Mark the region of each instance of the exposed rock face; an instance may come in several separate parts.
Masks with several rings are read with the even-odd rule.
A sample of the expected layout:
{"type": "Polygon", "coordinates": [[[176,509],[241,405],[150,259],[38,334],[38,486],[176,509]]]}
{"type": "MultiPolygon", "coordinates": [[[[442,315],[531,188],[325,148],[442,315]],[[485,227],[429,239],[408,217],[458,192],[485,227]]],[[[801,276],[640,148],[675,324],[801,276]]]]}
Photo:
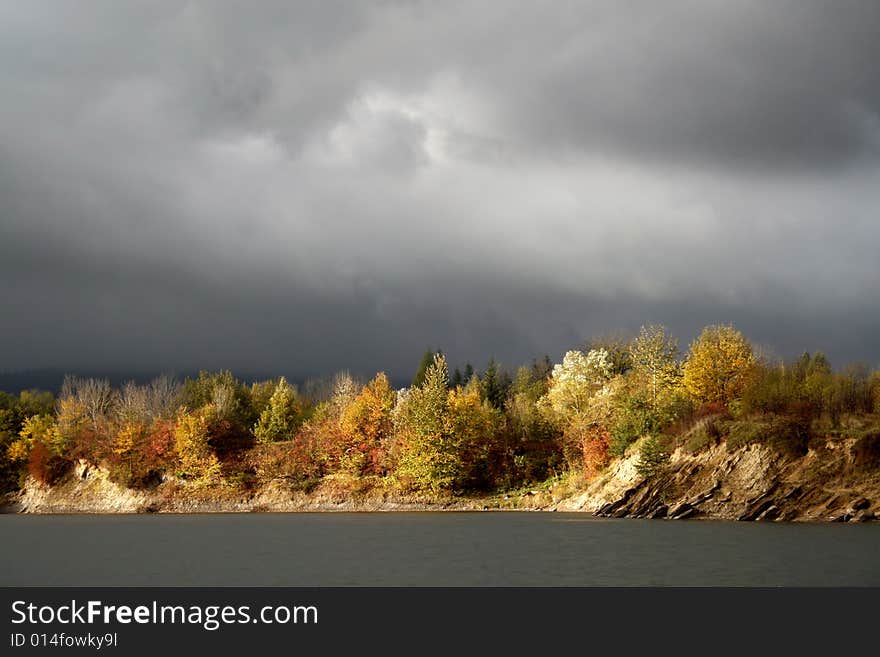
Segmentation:
{"type": "Polygon", "coordinates": [[[602,516],[621,517],[684,519],[694,517],[702,517],[749,521],[813,520],[847,522],[865,522],[875,519],[880,499],[880,471],[859,466],[857,438],[829,442],[812,449],[803,457],[789,457],[763,445],[754,444],[729,452],[722,442],[696,455],[677,450],[660,473],[647,479],[633,475],[629,468],[637,457],[632,456],[619,462],[602,478],[581,495],[558,505],[558,510],[588,510],[602,516]]]}
{"type": "Polygon", "coordinates": [[[68,476],[54,486],[40,485],[31,479],[13,502],[12,510],[29,513],[58,513],[81,512],[87,509],[95,513],[131,513],[138,512],[150,502],[150,496],[147,492],[132,490],[111,482],[104,470],[91,467],[83,462],[79,462],[68,476]]]}

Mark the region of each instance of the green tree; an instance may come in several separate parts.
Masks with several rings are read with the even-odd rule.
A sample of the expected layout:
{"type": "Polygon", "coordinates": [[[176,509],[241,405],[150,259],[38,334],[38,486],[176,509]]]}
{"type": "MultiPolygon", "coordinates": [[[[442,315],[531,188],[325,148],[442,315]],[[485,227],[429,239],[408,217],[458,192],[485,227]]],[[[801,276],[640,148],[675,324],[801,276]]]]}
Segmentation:
{"type": "Polygon", "coordinates": [[[400,403],[401,407],[396,414],[395,430],[398,436],[398,475],[409,481],[414,488],[438,492],[451,489],[457,474],[457,459],[454,445],[445,432],[448,398],[448,371],[445,359],[441,354],[436,354],[431,365],[426,370],[423,384],[418,387],[412,387],[400,403]]]}
{"type": "Polygon", "coordinates": [[[667,449],[660,438],[651,434],[645,440],[640,448],[639,459],[635,466],[637,471],[642,475],[646,477],[650,477],[654,475],[669,461],[670,457],[667,449]]]}
{"type": "Polygon", "coordinates": [[[258,442],[267,443],[290,439],[296,427],[299,413],[299,407],[295,390],[289,385],[285,378],[281,377],[276,385],[267,405],[261,413],[258,421],[253,430],[254,435],[258,442]]]}
{"type": "Polygon", "coordinates": [[[532,361],[531,372],[532,378],[536,381],[546,381],[551,376],[553,368],[553,364],[549,356],[545,354],[542,359],[538,360],[536,359],[532,361]]]}
{"type": "Polygon", "coordinates": [[[416,388],[423,385],[428,370],[434,362],[435,356],[443,352],[438,351],[436,355],[435,352],[429,348],[424,353],[420,362],[417,370],[412,381],[411,387],[416,388]]]}
{"type": "Polygon", "coordinates": [[[480,379],[480,387],[482,399],[491,404],[495,409],[503,409],[506,396],[511,383],[509,375],[499,367],[498,364],[493,357],[488,363],[486,369],[480,379]]]}

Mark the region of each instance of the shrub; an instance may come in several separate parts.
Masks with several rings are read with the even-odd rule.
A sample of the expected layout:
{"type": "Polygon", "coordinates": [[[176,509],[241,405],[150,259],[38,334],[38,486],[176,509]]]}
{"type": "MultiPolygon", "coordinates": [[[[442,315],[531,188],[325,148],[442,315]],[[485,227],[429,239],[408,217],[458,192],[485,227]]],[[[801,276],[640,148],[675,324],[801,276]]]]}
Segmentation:
{"type": "Polygon", "coordinates": [[[57,482],[67,471],[71,465],[70,461],[56,454],[42,442],[36,441],[29,452],[27,468],[29,474],[40,483],[47,485],[51,485],[57,482]]]}
{"type": "Polygon", "coordinates": [[[587,479],[591,478],[597,474],[607,466],[610,459],[610,435],[604,427],[600,426],[593,426],[586,433],[583,440],[582,451],[583,467],[584,475],[587,479]]]}
{"type": "Polygon", "coordinates": [[[707,417],[700,420],[685,434],[684,449],[691,454],[695,454],[712,445],[716,444],[722,435],[719,418],[711,417],[707,417]]]}
{"type": "Polygon", "coordinates": [[[811,434],[808,422],[796,417],[776,417],[771,422],[767,439],[768,445],[784,455],[795,457],[799,457],[807,454],[811,434]]]}
{"type": "Polygon", "coordinates": [[[769,424],[759,420],[740,420],[727,423],[727,437],[726,441],[728,450],[733,451],[739,448],[754,442],[758,442],[764,439],[768,435],[769,424]]]}
{"type": "Polygon", "coordinates": [[[646,477],[651,477],[658,473],[662,468],[669,461],[670,457],[668,446],[663,438],[655,435],[650,435],[643,442],[640,447],[639,458],[635,466],[637,471],[642,475],[646,477]]]}
{"type": "Polygon", "coordinates": [[[636,394],[624,397],[621,401],[611,430],[610,451],[614,456],[622,456],[630,445],[643,436],[659,428],[650,400],[642,395],[636,394]]]}
{"type": "Polygon", "coordinates": [[[880,432],[865,435],[854,444],[852,449],[853,465],[856,469],[863,471],[875,471],[880,470],[880,432]]]}

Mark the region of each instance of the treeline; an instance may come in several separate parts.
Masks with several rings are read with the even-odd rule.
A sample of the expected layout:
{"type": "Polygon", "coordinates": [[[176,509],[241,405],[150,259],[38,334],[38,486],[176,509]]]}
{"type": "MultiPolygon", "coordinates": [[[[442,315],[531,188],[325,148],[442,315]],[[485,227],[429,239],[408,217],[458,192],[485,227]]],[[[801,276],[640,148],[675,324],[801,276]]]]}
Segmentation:
{"type": "Polygon", "coordinates": [[[480,373],[469,366],[450,372],[443,353],[426,353],[410,387],[394,390],[383,372],[365,384],[344,373],[320,385],[299,389],[282,378],[245,385],[227,371],[202,374],[179,383],[163,376],[144,386],[129,383],[115,390],[106,380],[67,378],[57,398],[44,392],[0,393],[0,477],[6,491],[20,486],[28,475],[51,485],[78,460],[107,468],[115,481],[130,487],[151,487],[171,477],[198,486],[223,486],[246,489],[277,479],[306,492],[329,476],[406,491],[442,494],[515,488],[564,474],[590,478],[637,443],[640,470],[651,475],[679,445],[694,452],[726,436],[730,445],[765,440],[791,453],[805,453],[812,436],[877,430],[880,410],[880,373],[855,365],[836,373],[822,354],[806,354],[791,364],[760,359],[746,338],[731,326],[708,326],[683,355],[665,327],[648,326],[631,339],[603,338],[566,353],[560,364],[544,359],[510,372],[492,360],[480,373]]]}

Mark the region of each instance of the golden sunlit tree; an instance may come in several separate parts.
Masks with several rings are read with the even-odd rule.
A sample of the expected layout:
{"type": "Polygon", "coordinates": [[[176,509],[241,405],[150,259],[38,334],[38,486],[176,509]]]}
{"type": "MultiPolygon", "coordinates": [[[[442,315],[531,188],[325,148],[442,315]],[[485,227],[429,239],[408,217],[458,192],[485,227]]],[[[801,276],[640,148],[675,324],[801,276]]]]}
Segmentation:
{"type": "Polygon", "coordinates": [[[217,478],[220,473],[220,464],[209,444],[209,419],[215,410],[208,405],[203,408],[191,413],[183,410],[179,413],[174,431],[175,449],[179,459],[180,473],[189,478],[206,482],[217,478]]]}
{"type": "Polygon", "coordinates": [[[701,334],[692,344],[684,365],[683,382],[686,390],[696,401],[728,403],[739,397],[745,385],[754,362],[753,350],[747,339],[734,327],[727,325],[714,325],[705,328],[701,334]]]}

